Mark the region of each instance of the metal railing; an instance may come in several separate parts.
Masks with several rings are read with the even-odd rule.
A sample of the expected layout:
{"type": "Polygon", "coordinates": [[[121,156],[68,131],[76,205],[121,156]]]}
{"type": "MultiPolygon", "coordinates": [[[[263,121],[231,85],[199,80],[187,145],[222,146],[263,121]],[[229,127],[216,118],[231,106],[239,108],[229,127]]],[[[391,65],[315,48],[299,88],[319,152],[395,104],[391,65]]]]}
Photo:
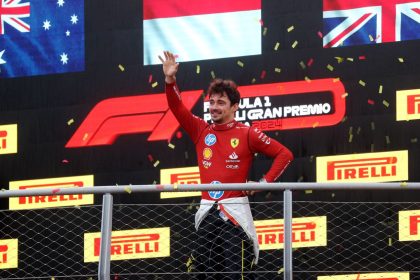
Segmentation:
{"type": "Polygon", "coordinates": [[[194,191],[248,190],[284,191],[283,199],[284,233],[283,268],[284,279],[289,280],[293,279],[292,235],[292,191],[313,190],[375,190],[379,191],[392,190],[420,190],[420,183],[413,183],[400,182],[396,183],[284,183],[232,184],[207,184],[185,185],[178,184],[156,185],[137,185],[109,186],[62,188],[50,188],[19,190],[4,190],[0,192],[0,198],[16,197],[39,196],[83,194],[103,194],[102,214],[101,225],[101,240],[99,261],[98,268],[98,279],[110,280],[111,235],[112,231],[113,194],[144,192],[171,192],[194,191]]]}

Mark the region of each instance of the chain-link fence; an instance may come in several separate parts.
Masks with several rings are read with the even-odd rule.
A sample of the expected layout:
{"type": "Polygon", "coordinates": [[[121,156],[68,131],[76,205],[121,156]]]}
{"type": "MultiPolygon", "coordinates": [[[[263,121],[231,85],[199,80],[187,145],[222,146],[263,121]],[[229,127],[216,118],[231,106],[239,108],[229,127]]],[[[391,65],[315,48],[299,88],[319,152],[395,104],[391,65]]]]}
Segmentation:
{"type": "MultiPolygon", "coordinates": [[[[294,279],[389,279],[420,279],[420,243],[418,231],[420,220],[420,203],[360,202],[316,202],[300,201],[293,203],[292,238],[293,244],[293,269],[294,279]],[[325,276],[350,275],[337,278],[325,276]]],[[[85,206],[34,210],[0,211],[0,240],[17,240],[17,251],[14,256],[11,243],[3,243],[0,247],[0,264],[17,262],[17,267],[0,269],[0,279],[97,279],[101,223],[101,206],[85,206]]],[[[194,227],[194,215],[197,209],[197,204],[144,204],[140,205],[114,205],[111,246],[111,279],[192,279],[193,274],[187,272],[187,264],[190,253],[198,245],[194,227]]],[[[260,258],[252,273],[255,279],[283,279],[283,201],[251,203],[260,247],[260,258]]]]}

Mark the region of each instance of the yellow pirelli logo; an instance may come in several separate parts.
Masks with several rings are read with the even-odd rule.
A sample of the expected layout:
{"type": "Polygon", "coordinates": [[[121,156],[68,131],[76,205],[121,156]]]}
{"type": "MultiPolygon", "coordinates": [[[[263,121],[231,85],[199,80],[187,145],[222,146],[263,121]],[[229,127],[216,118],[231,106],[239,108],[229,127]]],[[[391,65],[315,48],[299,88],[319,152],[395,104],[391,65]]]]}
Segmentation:
{"type": "Polygon", "coordinates": [[[402,151],[383,152],[343,155],[333,156],[317,157],[317,182],[377,182],[400,181],[408,180],[408,153],[407,149],[402,151]]]}
{"type": "Polygon", "coordinates": [[[381,273],[369,273],[349,274],[343,275],[323,276],[319,276],[318,275],[317,280],[409,280],[409,272],[385,272],[381,273]]]}
{"type": "MultiPolygon", "coordinates": [[[[199,170],[198,165],[194,167],[190,167],[167,169],[161,169],[160,174],[160,184],[199,184],[201,183],[199,170]]],[[[192,192],[161,192],[161,199],[172,198],[187,197],[196,196],[200,196],[202,192],[196,191],[192,192]]]]}
{"type": "Polygon", "coordinates": [[[18,266],[18,239],[2,239],[4,240],[0,240],[0,269],[4,269],[17,268],[18,266]]]}
{"type": "Polygon", "coordinates": [[[85,205],[93,204],[94,200],[93,194],[80,194],[68,195],[60,194],[60,188],[78,187],[82,188],[87,186],[92,187],[94,184],[94,179],[93,175],[85,175],[83,176],[77,176],[30,180],[12,181],[9,184],[9,190],[24,190],[44,188],[52,188],[53,190],[52,195],[46,196],[13,197],[9,199],[9,210],[35,209],[68,206],[85,205]]]}
{"type": "Polygon", "coordinates": [[[17,124],[10,124],[8,125],[0,125],[0,154],[10,154],[17,153],[18,149],[17,126],[18,128],[17,124]]]}
{"type": "MultiPolygon", "coordinates": [[[[170,227],[161,227],[163,228],[140,229],[117,231],[112,232],[110,252],[112,261],[119,260],[153,258],[166,257],[170,256],[170,227]]],[[[100,242],[101,244],[100,232],[93,233],[84,233],[84,262],[98,262],[100,253],[100,242]]]]}
{"type": "Polygon", "coordinates": [[[420,228],[419,230],[420,222],[420,210],[405,210],[403,211],[399,211],[398,215],[399,219],[399,241],[409,241],[420,240],[420,228]]]}
{"type": "Polygon", "coordinates": [[[407,121],[411,120],[420,119],[420,89],[413,89],[411,90],[402,90],[396,92],[396,121],[407,121]]]}
{"type": "MultiPolygon", "coordinates": [[[[292,248],[327,246],[327,233],[326,216],[316,216],[314,217],[292,218],[292,248]]],[[[284,219],[272,219],[270,220],[266,220],[254,221],[259,242],[260,250],[267,250],[280,249],[284,248],[284,219]]]]}

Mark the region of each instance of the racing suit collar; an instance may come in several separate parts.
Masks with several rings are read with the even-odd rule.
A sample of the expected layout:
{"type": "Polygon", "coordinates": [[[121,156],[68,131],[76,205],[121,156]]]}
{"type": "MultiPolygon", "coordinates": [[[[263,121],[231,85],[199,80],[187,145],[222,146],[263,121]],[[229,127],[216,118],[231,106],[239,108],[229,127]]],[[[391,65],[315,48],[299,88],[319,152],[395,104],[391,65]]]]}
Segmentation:
{"type": "Polygon", "coordinates": [[[237,123],[237,121],[235,120],[233,120],[229,122],[224,124],[214,124],[213,122],[212,127],[212,129],[217,131],[222,130],[228,130],[233,128],[236,127],[237,123]]]}

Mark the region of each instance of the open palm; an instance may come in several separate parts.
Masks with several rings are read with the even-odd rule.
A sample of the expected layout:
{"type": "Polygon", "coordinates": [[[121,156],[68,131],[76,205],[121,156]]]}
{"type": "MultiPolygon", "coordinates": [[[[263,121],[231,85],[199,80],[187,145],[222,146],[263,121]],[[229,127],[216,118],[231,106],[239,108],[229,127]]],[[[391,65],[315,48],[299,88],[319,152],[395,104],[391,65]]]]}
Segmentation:
{"type": "Polygon", "coordinates": [[[165,60],[160,55],[159,58],[162,63],[163,67],[163,71],[166,77],[174,77],[178,71],[179,63],[177,63],[175,58],[174,54],[168,51],[164,51],[165,60]]]}

